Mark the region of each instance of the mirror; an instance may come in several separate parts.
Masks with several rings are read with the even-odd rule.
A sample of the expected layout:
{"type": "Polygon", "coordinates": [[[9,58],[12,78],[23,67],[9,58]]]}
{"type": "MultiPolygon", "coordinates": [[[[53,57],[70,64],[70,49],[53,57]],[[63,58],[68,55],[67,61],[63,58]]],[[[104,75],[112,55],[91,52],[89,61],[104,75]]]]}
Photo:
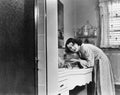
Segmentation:
{"type": "Polygon", "coordinates": [[[57,10],[58,14],[58,48],[63,48],[64,44],[64,7],[63,3],[59,0],[58,1],[58,12],[57,10]]]}

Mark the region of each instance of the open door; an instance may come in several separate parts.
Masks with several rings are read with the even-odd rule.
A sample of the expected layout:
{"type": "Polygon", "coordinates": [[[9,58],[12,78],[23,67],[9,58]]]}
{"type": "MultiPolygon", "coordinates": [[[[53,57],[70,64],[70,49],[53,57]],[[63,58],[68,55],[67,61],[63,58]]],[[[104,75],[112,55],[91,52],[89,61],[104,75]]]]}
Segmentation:
{"type": "Polygon", "coordinates": [[[34,95],[36,94],[36,90],[35,67],[35,33],[34,14],[34,0],[0,0],[0,22],[1,20],[0,27],[0,94],[3,95],[34,95]]]}

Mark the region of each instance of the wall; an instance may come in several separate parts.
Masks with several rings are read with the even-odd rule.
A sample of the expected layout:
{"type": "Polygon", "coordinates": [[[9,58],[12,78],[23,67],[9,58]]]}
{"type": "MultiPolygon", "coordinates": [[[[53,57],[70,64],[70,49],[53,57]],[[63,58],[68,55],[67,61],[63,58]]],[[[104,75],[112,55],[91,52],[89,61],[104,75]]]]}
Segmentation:
{"type": "Polygon", "coordinates": [[[77,27],[79,27],[79,28],[83,26],[85,23],[86,25],[86,21],[89,20],[90,24],[94,26],[99,27],[99,17],[98,10],[97,6],[98,0],[60,0],[63,2],[64,6],[64,29],[65,37],[64,42],[70,37],[74,37],[74,34],[73,29],[77,27]]]}
{"type": "Polygon", "coordinates": [[[59,0],[63,3],[64,7],[64,42],[70,37],[74,37],[73,26],[74,22],[75,24],[75,19],[76,15],[74,9],[75,11],[75,8],[74,3],[76,2],[72,2],[75,0],[59,0]]]}
{"type": "Polygon", "coordinates": [[[78,27],[82,26],[87,22],[85,21],[89,20],[90,24],[94,26],[98,26],[98,22],[99,24],[98,19],[98,17],[97,10],[98,12],[97,7],[97,0],[76,0],[75,4],[76,8],[75,13],[76,11],[76,21],[75,25],[78,27]]]}
{"type": "Polygon", "coordinates": [[[110,60],[112,68],[113,71],[115,84],[119,84],[120,86],[120,68],[119,70],[120,66],[120,50],[118,49],[104,49],[105,54],[106,53],[110,60]]]}
{"type": "Polygon", "coordinates": [[[34,95],[35,93],[35,63],[34,65],[35,59],[34,61],[35,53],[35,45],[34,21],[34,0],[0,0],[0,95],[34,95]]]}

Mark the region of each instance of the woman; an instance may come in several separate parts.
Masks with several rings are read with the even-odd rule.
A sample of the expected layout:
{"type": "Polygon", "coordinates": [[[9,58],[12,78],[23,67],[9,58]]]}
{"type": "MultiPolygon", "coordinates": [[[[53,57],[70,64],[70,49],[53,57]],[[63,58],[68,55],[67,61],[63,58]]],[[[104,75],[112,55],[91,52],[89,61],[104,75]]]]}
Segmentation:
{"type": "Polygon", "coordinates": [[[115,95],[115,89],[114,84],[113,75],[109,59],[108,58],[103,51],[99,48],[91,44],[86,44],[82,43],[82,41],[78,39],[70,38],[66,41],[65,48],[65,52],[68,53],[75,53],[79,54],[80,58],[81,59],[71,59],[71,61],[75,61],[75,62],[77,61],[81,63],[81,65],[83,65],[85,67],[90,67],[95,66],[95,60],[99,60],[99,78],[96,82],[97,90],[97,95],[115,95]],[[82,60],[83,59],[85,60],[82,60]]]}

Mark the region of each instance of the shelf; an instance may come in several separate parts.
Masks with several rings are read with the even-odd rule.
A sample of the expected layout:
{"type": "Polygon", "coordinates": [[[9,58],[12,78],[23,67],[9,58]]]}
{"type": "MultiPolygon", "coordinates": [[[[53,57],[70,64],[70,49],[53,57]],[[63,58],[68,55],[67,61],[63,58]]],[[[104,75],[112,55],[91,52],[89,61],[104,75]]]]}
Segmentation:
{"type": "Polygon", "coordinates": [[[77,36],[77,38],[97,38],[97,36],[77,36]]]}

